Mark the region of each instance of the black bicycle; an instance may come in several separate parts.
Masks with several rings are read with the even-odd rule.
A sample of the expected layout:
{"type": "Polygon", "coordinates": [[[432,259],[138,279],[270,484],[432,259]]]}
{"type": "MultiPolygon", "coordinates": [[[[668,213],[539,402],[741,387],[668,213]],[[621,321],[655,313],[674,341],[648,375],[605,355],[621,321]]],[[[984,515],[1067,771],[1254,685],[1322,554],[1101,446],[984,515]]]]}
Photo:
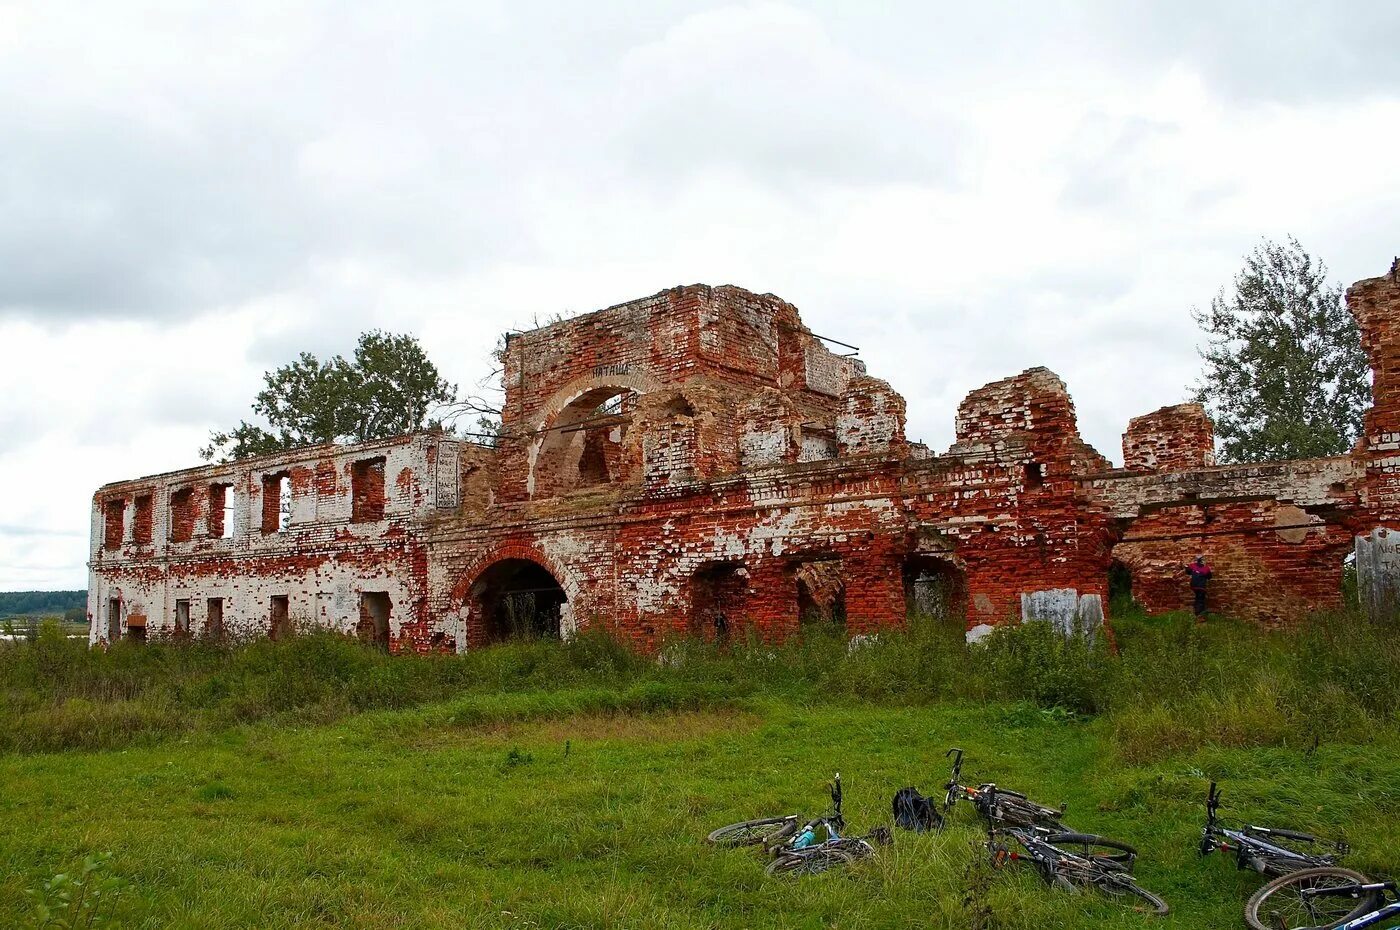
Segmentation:
{"type": "Polygon", "coordinates": [[[1256,891],[1246,906],[1246,923],[1253,930],[1363,930],[1400,915],[1400,902],[1394,882],[1372,882],[1353,870],[1332,866],[1296,870],[1274,879],[1256,891]],[[1395,900],[1386,902],[1386,894],[1395,900]]]}
{"type": "Polygon", "coordinates": [[[953,758],[952,770],[946,788],[944,811],[950,811],[958,800],[968,800],[982,817],[991,824],[1022,826],[1041,826],[1052,829],[1068,830],[1062,820],[1066,807],[1053,808],[1032,801],[1025,795],[988,782],[974,787],[961,784],[961,772],[964,750],[952,747],[944,756],[953,758]]]}
{"type": "Polygon", "coordinates": [[[1199,855],[1204,856],[1214,851],[1233,852],[1239,869],[1250,869],[1266,876],[1282,876],[1304,869],[1335,866],[1338,859],[1350,850],[1344,842],[1332,843],[1332,852],[1326,854],[1299,849],[1287,844],[1303,844],[1314,846],[1325,842],[1310,834],[1291,830],[1247,825],[1238,829],[1223,826],[1218,816],[1221,792],[1216,783],[1211,781],[1207,801],[1207,817],[1199,845],[1199,855]]]}
{"type": "Polygon", "coordinates": [[[1169,907],[1163,899],[1138,885],[1127,867],[1120,863],[1097,856],[1085,856],[1055,841],[1054,834],[1042,827],[1030,826],[989,827],[988,846],[994,867],[1000,868],[1013,861],[1030,861],[1048,885],[1075,892],[1088,888],[1117,903],[1160,916],[1169,913],[1169,907]],[[1004,837],[1013,840],[1024,852],[1019,852],[999,839],[1004,837]]]}
{"type": "Polygon", "coordinates": [[[1138,855],[1136,847],[1108,837],[1077,832],[1063,822],[1065,807],[1051,808],[1031,800],[1025,795],[987,782],[974,787],[961,784],[960,778],[964,751],[954,747],[944,755],[954,759],[950,778],[946,785],[944,810],[949,812],[960,798],[969,801],[990,827],[1037,827],[1045,829],[1047,840],[1060,848],[1074,851],[1081,857],[1113,863],[1128,872],[1132,871],[1138,855]]]}

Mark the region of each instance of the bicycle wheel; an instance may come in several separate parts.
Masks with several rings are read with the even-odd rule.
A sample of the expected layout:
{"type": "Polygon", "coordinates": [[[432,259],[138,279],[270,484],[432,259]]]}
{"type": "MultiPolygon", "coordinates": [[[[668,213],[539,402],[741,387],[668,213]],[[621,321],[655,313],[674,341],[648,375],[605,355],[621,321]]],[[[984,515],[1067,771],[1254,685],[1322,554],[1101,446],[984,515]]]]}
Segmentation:
{"type": "Polygon", "coordinates": [[[816,874],[848,865],[856,861],[855,855],[845,849],[832,847],[818,847],[807,851],[784,853],[773,860],[765,869],[766,875],[807,875],[816,874]]]}
{"type": "Polygon", "coordinates": [[[1162,898],[1138,885],[1127,874],[1120,872],[1101,873],[1092,882],[1096,890],[1109,899],[1134,909],[1159,916],[1166,916],[1169,912],[1169,906],[1162,898]]]}
{"type": "Polygon", "coordinates": [[[708,843],[727,848],[733,848],[754,845],[771,845],[792,836],[797,831],[798,823],[795,814],[786,817],[766,818],[741,822],[722,827],[710,833],[707,838],[708,843]]]}
{"type": "Polygon", "coordinates": [[[1118,868],[1124,871],[1131,872],[1137,857],[1137,850],[1132,846],[1113,839],[1097,835],[1064,832],[1051,834],[1045,837],[1046,842],[1064,851],[1098,863],[1118,868]]]}
{"type": "Polygon", "coordinates": [[[1271,881],[1258,889],[1246,904],[1245,913],[1246,924],[1253,930],[1278,930],[1282,928],[1335,928],[1375,909],[1379,899],[1374,892],[1351,895],[1304,895],[1305,890],[1336,888],[1368,883],[1365,876],[1353,870],[1335,867],[1322,867],[1291,872],[1271,881]]]}

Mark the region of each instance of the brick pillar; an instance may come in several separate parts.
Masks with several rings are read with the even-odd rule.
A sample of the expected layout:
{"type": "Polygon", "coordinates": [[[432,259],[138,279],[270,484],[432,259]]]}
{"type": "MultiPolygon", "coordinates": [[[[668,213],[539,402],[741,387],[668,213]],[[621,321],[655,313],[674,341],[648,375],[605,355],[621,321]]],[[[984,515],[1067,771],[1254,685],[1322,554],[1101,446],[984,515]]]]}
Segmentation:
{"type": "Polygon", "coordinates": [[[1365,415],[1364,434],[1359,450],[1367,467],[1366,486],[1369,521],[1373,526],[1400,521],[1400,262],[1398,258],[1388,275],[1356,282],[1347,292],[1347,303],[1361,330],[1362,343],[1374,376],[1372,405],[1365,415]]]}

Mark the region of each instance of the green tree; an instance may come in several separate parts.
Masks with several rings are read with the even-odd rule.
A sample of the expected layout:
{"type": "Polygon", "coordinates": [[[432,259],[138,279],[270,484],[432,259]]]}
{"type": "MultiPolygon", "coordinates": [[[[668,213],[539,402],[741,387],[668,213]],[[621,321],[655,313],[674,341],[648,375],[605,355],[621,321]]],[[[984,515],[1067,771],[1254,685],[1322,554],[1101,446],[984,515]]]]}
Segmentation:
{"type": "Polygon", "coordinates": [[[1200,352],[1206,367],[1193,395],[1212,415],[1223,461],[1234,462],[1318,457],[1346,453],[1360,433],[1363,413],[1370,400],[1370,384],[1358,326],[1344,306],[1342,287],[1327,284],[1327,269],[1290,237],[1285,245],[1265,239],[1248,256],[1230,291],[1223,288],[1206,311],[1193,310],[1193,316],[1208,338],[1200,352]]]}
{"type": "Polygon", "coordinates": [[[207,460],[231,461],[299,446],[331,442],[357,442],[397,435],[440,424],[430,416],[456,402],[457,387],[446,382],[413,336],[373,331],[362,334],[350,361],[338,355],[322,362],[310,353],[302,353],[296,361],[264,374],[265,388],[257,394],[251,410],[262,423],[243,421],[229,432],[211,432],[210,443],[200,453],[207,460]]]}

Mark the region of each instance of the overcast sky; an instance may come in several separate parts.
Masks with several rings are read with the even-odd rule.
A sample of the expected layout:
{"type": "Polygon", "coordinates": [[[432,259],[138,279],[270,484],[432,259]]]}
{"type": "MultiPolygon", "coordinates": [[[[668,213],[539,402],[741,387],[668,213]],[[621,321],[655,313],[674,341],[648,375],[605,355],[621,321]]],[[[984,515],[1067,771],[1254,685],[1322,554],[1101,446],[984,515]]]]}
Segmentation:
{"type": "Polygon", "coordinates": [[[85,588],[88,514],[94,488],[107,481],[194,465],[207,434],[244,416],[263,372],[302,351],[349,352],[359,331],[376,326],[417,333],[448,378],[469,386],[483,375],[496,333],[556,312],[583,312],[686,283],[734,284],[794,301],[813,330],[858,345],[870,369],[908,397],[910,436],[946,449],[957,403],[971,388],[1042,363],[1069,383],[1085,437],[1114,460],[1129,417],[1183,399],[1199,368],[1191,307],[1206,304],[1262,236],[1296,236],[1344,282],[1385,273],[1400,244],[1400,3],[1165,1],[1146,13],[1127,3],[537,3],[272,3],[146,4],[0,0],[0,589],[85,588]]]}

